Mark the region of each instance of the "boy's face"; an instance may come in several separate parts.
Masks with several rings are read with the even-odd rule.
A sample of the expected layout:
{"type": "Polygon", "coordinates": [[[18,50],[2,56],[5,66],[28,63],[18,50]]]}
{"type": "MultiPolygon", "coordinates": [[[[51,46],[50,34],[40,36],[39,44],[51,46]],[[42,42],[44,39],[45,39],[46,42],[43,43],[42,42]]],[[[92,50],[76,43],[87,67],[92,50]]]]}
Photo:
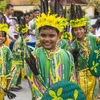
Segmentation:
{"type": "Polygon", "coordinates": [[[85,34],[86,30],[82,27],[78,27],[80,28],[74,28],[73,30],[74,34],[77,39],[81,39],[85,34]]]}
{"type": "Polygon", "coordinates": [[[95,28],[91,27],[90,30],[90,32],[94,34],[95,36],[95,28]]]}
{"type": "Polygon", "coordinates": [[[14,11],[13,7],[9,7],[11,8],[7,9],[8,14],[11,15],[12,15],[14,11]]]}
{"type": "Polygon", "coordinates": [[[40,15],[40,11],[35,11],[33,14],[34,17],[38,17],[40,15]]]}
{"type": "Polygon", "coordinates": [[[57,32],[53,30],[49,29],[44,29],[46,30],[41,29],[40,32],[39,39],[40,37],[40,42],[43,47],[48,50],[54,51],[56,46],[57,41],[59,38],[59,34],[57,34],[57,32]]]}
{"type": "Polygon", "coordinates": [[[28,18],[31,16],[27,15],[26,14],[25,19],[26,23],[28,23],[30,19],[28,18]]]}
{"type": "Polygon", "coordinates": [[[4,43],[6,38],[5,37],[3,33],[1,31],[0,33],[0,44],[3,44],[4,43]]]}

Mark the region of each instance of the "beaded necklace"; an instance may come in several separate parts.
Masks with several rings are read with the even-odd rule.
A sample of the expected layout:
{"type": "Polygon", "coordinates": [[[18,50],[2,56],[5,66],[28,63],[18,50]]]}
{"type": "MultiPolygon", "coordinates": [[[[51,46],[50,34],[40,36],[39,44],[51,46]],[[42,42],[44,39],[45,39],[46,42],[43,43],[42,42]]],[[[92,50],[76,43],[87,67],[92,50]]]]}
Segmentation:
{"type": "Polygon", "coordinates": [[[87,35],[84,39],[83,43],[79,42],[81,41],[76,40],[78,48],[80,49],[80,56],[84,59],[85,59],[89,58],[90,50],[91,49],[90,46],[90,42],[88,38],[88,37],[87,35]]]}
{"type": "Polygon", "coordinates": [[[56,53],[56,51],[60,50],[59,49],[57,46],[55,50],[56,50],[55,52],[47,50],[45,48],[44,50],[46,57],[48,60],[52,60],[52,57],[54,53],[56,53]]]}

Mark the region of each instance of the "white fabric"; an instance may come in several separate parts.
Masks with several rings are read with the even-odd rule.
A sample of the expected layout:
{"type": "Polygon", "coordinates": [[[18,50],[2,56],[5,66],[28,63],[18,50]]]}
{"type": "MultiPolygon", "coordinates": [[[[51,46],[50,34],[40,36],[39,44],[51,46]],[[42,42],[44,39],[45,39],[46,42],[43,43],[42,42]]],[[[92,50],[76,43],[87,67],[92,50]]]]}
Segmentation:
{"type": "Polygon", "coordinates": [[[9,19],[12,17],[7,17],[5,13],[4,15],[6,18],[7,23],[10,25],[12,25],[12,19],[9,19]]]}
{"type": "Polygon", "coordinates": [[[36,18],[32,19],[29,23],[29,29],[32,29],[32,27],[36,20],[36,18]]]}
{"type": "MultiPolygon", "coordinates": [[[[36,20],[36,18],[32,19],[29,23],[29,30],[33,30],[32,31],[35,35],[35,29],[32,29],[32,27],[34,24],[36,20]]],[[[36,36],[30,35],[29,35],[26,37],[30,40],[27,42],[36,42],[36,36]]]]}
{"type": "Polygon", "coordinates": [[[98,29],[96,29],[96,36],[100,36],[100,28],[98,29]]]}
{"type": "MultiPolygon", "coordinates": [[[[13,39],[15,34],[16,36],[17,34],[15,31],[15,27],[14,26],[10,26],[9,29],[9,33],[8,31],[9,37],[10,35],[13,39]]],[[[10,38],[10,43],[12,41],[10,38]]]]}

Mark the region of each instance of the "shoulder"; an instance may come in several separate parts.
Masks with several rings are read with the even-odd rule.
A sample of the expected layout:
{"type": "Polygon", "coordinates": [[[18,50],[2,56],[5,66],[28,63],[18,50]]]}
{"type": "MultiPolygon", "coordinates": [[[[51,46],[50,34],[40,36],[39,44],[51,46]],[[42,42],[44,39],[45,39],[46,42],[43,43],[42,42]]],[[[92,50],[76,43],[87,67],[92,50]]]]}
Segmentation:
{"type": "Polygon", "coordinates": [[[8,46],[4,45],[3,48],[3,50],[7,52],[11,52],[10,48],[8,46]]]}

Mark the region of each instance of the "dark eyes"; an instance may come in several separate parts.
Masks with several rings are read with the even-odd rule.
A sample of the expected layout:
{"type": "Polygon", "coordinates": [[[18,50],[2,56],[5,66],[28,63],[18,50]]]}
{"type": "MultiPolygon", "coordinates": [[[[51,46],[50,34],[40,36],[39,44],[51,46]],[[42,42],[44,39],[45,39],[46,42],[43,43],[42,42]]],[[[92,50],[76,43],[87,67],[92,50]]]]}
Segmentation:
{"type": "Polygon", "coordinates": [[[41,37],[48,37],[52,38],[55,37],[55,34],[51,34],[47,35],[45,34],[41,34],[41,37]]]}
{"type": "Polygon", "coordinates": [[[46,37],[48,35],[44,34],[41,34],[41,37],[46,37]]]}

